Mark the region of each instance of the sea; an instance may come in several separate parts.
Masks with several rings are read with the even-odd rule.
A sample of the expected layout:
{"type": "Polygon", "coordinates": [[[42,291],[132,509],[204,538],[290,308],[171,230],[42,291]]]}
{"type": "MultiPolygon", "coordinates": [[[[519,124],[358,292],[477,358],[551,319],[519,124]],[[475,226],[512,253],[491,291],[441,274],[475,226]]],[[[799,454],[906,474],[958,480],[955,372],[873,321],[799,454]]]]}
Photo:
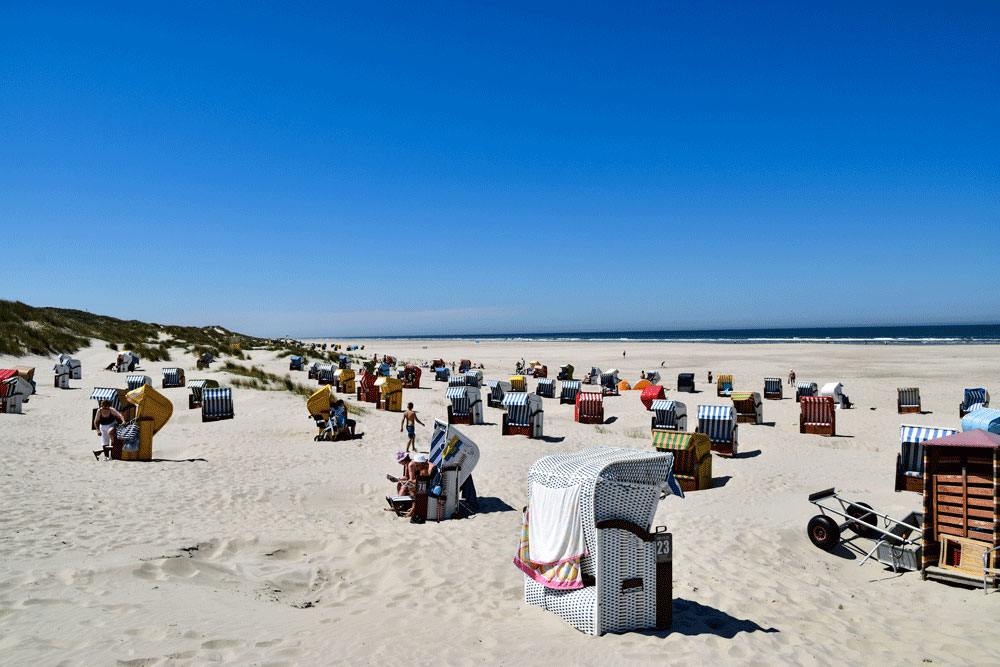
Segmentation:
{"type": "Polygon", "coordinates": [[[437,340],[490,341],[647,342],[670,343],[670,342],[743,344],[814,343],[872,345],[1000,344],[1000,324],[963,324],[949,325],[777,328],[678,330],[617,331],[579,332],[436,335],[419,335],[362,337],[366,339],[403,340],[437,340]]]}

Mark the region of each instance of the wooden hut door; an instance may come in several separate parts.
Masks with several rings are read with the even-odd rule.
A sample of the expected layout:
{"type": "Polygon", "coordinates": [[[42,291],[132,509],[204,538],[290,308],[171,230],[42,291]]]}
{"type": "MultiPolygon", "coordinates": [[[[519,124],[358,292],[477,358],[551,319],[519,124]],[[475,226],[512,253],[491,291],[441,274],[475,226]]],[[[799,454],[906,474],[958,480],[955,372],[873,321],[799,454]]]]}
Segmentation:
{"type": "Polygon", "coordinates": [[[950,535],[990,543],[994,542],[994,529],[995,523],[993,461],[991,456],[964,455],[943,455],[939,457],[933,477],[934,519],[936,539],[943,535],[950,535]]]}

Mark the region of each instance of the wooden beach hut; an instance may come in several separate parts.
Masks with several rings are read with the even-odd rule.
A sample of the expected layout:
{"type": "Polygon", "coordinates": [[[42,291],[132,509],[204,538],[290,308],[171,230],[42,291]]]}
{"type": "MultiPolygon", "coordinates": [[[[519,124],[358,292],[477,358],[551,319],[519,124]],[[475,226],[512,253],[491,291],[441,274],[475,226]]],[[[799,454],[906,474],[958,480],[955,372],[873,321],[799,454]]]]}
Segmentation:
{"type": "Polygon", "coordinates": [[[998,564],[1000,549],[1000,435],[978,429],[924,441],[925,465],[923,482],[922,578],[970,585],[997,586],[1000,575],[998,564]]]}

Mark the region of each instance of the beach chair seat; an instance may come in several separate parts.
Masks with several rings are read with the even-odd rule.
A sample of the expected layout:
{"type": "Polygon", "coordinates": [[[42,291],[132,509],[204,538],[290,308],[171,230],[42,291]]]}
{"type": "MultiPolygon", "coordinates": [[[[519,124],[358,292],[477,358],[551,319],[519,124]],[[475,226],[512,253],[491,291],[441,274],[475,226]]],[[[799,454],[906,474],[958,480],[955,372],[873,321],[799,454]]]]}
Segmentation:
{"type": "Polygon", "coordinates": [[[538,364],[531,368],[531,373],[532,377],[537,378],[547,378],[547,366],[538,364]]]}
{"type": "Polygon", "coordinates": [[[488,407],[502,408],[502,399],[505,393],[512,390],[511,384],[507,381],[490,379],[486,381],[488,390],[486,396],[488,407]]]}
{"type": "Polygon", "coordinates": [[[796,402],[800,402],[802,397],[810,397],[818,395],[818,385],[814,382],[796,382],[796,402]]]}
{"type": "Polygon", "coordinates": [[[919,388],[913,387],[907,388],[897,388],[897,410],[899,414],[908,413],[921,413],[921,404],[919,388]]]}
{"type": "Polygon", "coordinates": [[[644,378],[651,385],[659,385],[661,381],[661,373],[657,370],[644,370],[644,378]]]}
{"type": "MultiPolygon", "coordinates": [[[[419,521],[437,521],[446,520],[458,515],[467,515],[479,510],[472,474],[480,458],[480,450],[474,441],[453,426],[436,419],[432,430],[429,461],[439,473],[437,489],[429,485],[422,488],[418,485],[417,494],[423,492],[424,496],[416,504],[415,512],[419,521]]],[[[410,505],[403,503],[407,511],[410,505]]]]}
{"type": "Polygon", "coordinates": [[[402,411],[403,390],[402,381],[396,378],[386,377],[380,377],[376,381],[375,385],[379,392],[376,408],[382,410],[399,412],[402,411]]]}
{"type": "Polygon", "coordinates": [[[687,427],[687,418],[686,405],[681,402],[664,399],[657,399],[651,403],[651,409],[654,414],[651,418],[651,429],[656,430],[673,430],[686,431],[687,427]]]}
{"type": "Polygon", "coordinates": [[[679,373],[677,381],[677,392],[686,392],[693,393],[696,391],[695,386],[695,378],[694,373],[679,373]]]}
{"type": "Polygon", "coordinates": [[[561,382],[559,400],[560,404],[576,404],[576,395],[580,392],[581,384],[580,380],[565,380],[561,382]]]}
{"type": "Polygon", "coordinates": [[[365,371],[357,375],[357,400],[377,404],[379,399],[379,387],[375,384],[378,378],[376,374],[365,371]]]}
{"type": "Polygon", "coordinates": [[[717,396],[722,397],[727,397],[733,392],[733,375],[729,374],[717,375],[717,396]]]}
{"type": "Polygon", "coordinates": [[[235,415],[234,410],[232,396],[232,389],[223,387],[215,388],[209,388],[205,387],[202,392],[202,422],[216,421],[228,419],[233,419],[235,415]]]}
{"type": "Polygon", "coordinates": [[[420,381],[422,373],[421,369],[414,365],[406,365],[398,375],[401,380],[404,388],[416,389],[420,387],[420,381]]]}
{"type": "Polygon", "coordinates": [[[734,457],[738,454],[738,425],[734,408],[730,406],[699,405],[697,413],[698,426],[695,431],[708,435],[711,443],[711,449],[721,456],[734,457]]]}
{"type": "Polygon", "coordinates": [[[748,423],[758,425],[763,424],[763,414],[762,401],[759,393],[753,392],[734,392],[729,396],[733,402],[733,406],[736,413],[738,423],[748,423]]]}
{"type": "Polygon", "coordinates": [[[478,387],[471,387],[464,384],[460,386],[449,386],[445,396],[452,404],[448,407],[448,424],[456,424],[479,425],[483,423],[483,409],[480,391],[478,387]]]}
{"type": "Polygon", "coordinates": [[[850,408],[851,404],[848,398],[843,392],[844,386],[838,382],[831,382],[823,385],[818,394],[820,396],[830,397],[833,401],[835,409],[850,408]]]}
{"type": "Polygon", "coordinates": [[[339,393],[354,394],[356,390],[356,375],[354,370],[349,368],[338,368],[333,370],[333,384],[339,393]]]}
{"type": "Polygon", "coordinates": [[[586,424],[603,424],[605,420],[603,400],[604,396],[603,392],[578,392],[576,396],[574,414],[575,422],[586,424]]]}
{"type": "Polygon", "coordinates": [[[205,388],[217,388],[221,385],[215,380],[207,379],[192,379],[186,384],[190,392],[188,399],[188,409],[200,408],[202,404],[202,394],[205,388]]]}
{"type": "Polygon", "coordinates": [[[82,379],[82,369],[81,362],[67,354],[60,354],[58,358],[58,363],[65,366],[69,369],[70,379],[77,380],[82,379]]]}
{"type": "Polygon", "coordinates": [[[771,400],[783,400],[783,386],[781,378],[764,378],[764,391],[763,393],[764,399],[771,400]]]}
{"type": "Polygon", "coordinates": [[[538,380],[536,387],[536,394],[543,397],[555,398],[555,379],[542,378],[538,380]]]}
{"type": "Polygon", "coordinates": [[[652,410],[652,405],[654,401],[666,398],[665,397],[665,390],[661,385],[650,384],[650,385],[642,389],[640,399],[647,411],[652,410]]]}
{"type": "Polygon", "coordinates": [[[463,374],[472,368],[472,364],[470,360],[462,359],[459,363],[458,372],[463,374]]]}
{"type": "Polygon", "coordinates": [[[662,528],[650,533],[650,525],[662,492],[684,496],[672,473],[674,454],[603,447],[593,447],[577,453],[546,456],[533,463],[529,472],[529,502],[522,520],[521,539],[514,563],[525,575],[525,602],[555,613],[581,632],[592,635],[646,629],[665,630],[672,623],[672,535],[662,528]],[[585,548],[584,554],[569,564],[580,574],[576,582],[546,580],[546,569],[531,562],[527,527],[534,493],[542,493],[546,489],[579,488],[579,515],[569,519],[581,521],[585,548]]]}
{"type": "Polygon", "coordinates": [[[988,391],[984,388],[966,388],[964,391],[964,398],[959,407],[959,415],[960,419],[970,412],[977,409],[989,406],[990,399],[988,391]]]}
{"type": "Polygon", "coordinates": [[[161,388],[173,388],[185,386],[185,374],[183,369],[174,367],[162,369],[162,377],[161,388]]]}
{"type": "Polygon", "coordinates": [[[953,429],[924,427],[904,424],[900,426],[900,452],[897,456],[896,464],[895,491],[911,491],[923,493],[924,452],[922,443],[927,440],[952,435],[958,431],[953,429]]]}
{"type": "Polygon", "coordinates": [[[800,433],[817,434],[821,435],[832,436],[836,434],[835,413],[835,404],[832,396],[801,396],[800,401],[800,433]]]}
{"type": "Polygon", "coordinates": [[[66,389],[70,389],[69,381],[71,376],[71,372],[69,367],[63,364],[57,364],[53,366],[54,378],[54,388],[66,389]]]}
{"type": "Polygon", "coordinates": [[[688,433],[683,431],[654,429],[652,445],[658,451],[674,454],[673,475],[684,492],[708,489],[712,486],[712,468],[711,441],[707,435],[700,433],[688,433]]]}
{"type": "Polygon", "coordinates": [[[502,405],[506,411],[502,418],[501,435],[524,435],[530,438],[538,438],[543,436],[543,420],[544,412],[541,397],[536,394],[512,391],[505,394],[502,400],[502,405]]]}
{"type": "Polygon", "coordinates": [[[479,388],[482,388],[483,384],[483,371],[476,369],[466,370],[463,375],[466,385],[479,388]]]}

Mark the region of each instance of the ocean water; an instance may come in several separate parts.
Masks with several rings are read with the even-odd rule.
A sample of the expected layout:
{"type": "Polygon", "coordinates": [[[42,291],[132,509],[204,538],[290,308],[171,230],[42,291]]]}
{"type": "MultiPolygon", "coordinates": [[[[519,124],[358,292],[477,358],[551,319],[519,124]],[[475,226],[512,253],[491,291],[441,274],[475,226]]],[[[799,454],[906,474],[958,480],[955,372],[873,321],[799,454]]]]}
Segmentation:
{"type": "Polygon", "coordinates": [[[578,332],[487,334],[384,336],[374,338],[390,340],[423,339],[450,340],[560,341],[631,342],[658,342],[759,343],[804,343],[913,345],[926,344],[1000,344],[1000,324],[964,325],[890,326],[738,329],[578,332]]]}

